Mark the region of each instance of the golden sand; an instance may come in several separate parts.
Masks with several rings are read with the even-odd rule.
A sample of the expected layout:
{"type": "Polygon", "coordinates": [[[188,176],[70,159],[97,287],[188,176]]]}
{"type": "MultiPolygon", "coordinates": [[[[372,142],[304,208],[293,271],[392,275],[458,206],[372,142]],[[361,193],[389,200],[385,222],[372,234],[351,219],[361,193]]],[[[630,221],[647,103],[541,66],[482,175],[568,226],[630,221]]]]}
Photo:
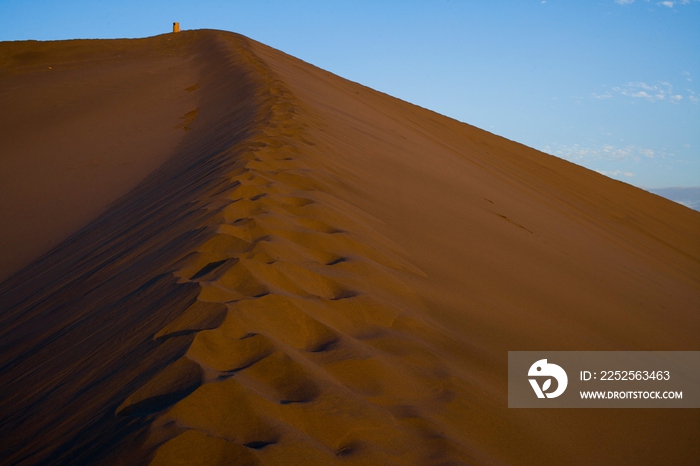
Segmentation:
{"type": "MultiPolygon", "coordinates": [[[[690,464],[699,457],[695,410],[508,410],[507,406],[507,350],[697,350],[700,322],[700,214],[649,193],[343,79],[239,35],[215,31],[188,31],[139,41],[75,43],[77,55],[65,54],[72,42],[58,43],[30,66],[11,61],[46,44],[0,45],[3,67],[0,82],[17,82],[19,74],[38,77],[48,59],[56,69],[76,65],[98,75],[117,66],[112,50],[128,50],[121,73],[140,83],[143,63],[154,63],[153,78],[173,86],[159,107],[134,119],[124,135],[132,151],[143,150],[152,160],[100,200],[79,208],[66,201],[63,213],[74,217],[45,244],[68,239],[42,257],[45,248],[25,245],[21,231],[43,232],[48,221],[40,200],[26,205],[31,187],[10,207],[23,213],[7,242],[25,249],[6,270],[22,269],[0,285],[0,463],[37,463],[194,465],[255,464],[265,465],[630,464],[690,464]],[[136,137],[154,121],[169,127],[154,131],[146,146],[136,137]]],[[[132,116],[99,101],[79,108],[81,116],[94,110],[114,124],[132,116]]],[[[97,147],[75,132],[60,151],[97,147]]],[[[150,95],[146,87],[122,91],[135,103],[150,95]]],[[[31,129],[51,140],[49,129],[36,119],[31,129]]],[[[115,137],[105,128],[99,139],[110,145],[115,137]]],[[[89,196],[91,186],[75,187],[78,196],[89,196]]],[[[121,152],[112,146],[110,160],[120,160],[121,152]]]]}

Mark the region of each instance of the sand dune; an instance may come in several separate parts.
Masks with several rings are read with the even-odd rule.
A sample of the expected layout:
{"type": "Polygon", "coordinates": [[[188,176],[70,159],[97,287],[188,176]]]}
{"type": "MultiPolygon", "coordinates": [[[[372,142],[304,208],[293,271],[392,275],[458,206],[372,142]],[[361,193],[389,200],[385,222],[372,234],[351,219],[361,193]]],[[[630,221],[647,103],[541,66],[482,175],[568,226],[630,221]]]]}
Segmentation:
{"type": "Polygon", "coordinates": [[[168,158],[185,135],[188,114],[197,108],[198,89],[191,84],[197,82],[197,72],[190,65],[193,50],[185,44],[177,45],[164,36],[145,45],[143,40],[32,42],[5,43],[0,51],[0,78],[2,82],[2,104],[5,111],[0,113],[0,139],[3,145],[0,160],[0,216],[4,222],[0,234],[0,249],[4,252],[0,266],[1,281],[56,245],[103,212],[109,204],[127,193],[168,158]]]}
{"type": "Polygon", "coordinates": [[[216,31],[192,31],[141,40],[0,44],[1,83],[24,88],[3,98],[13,109],[34,98],[21,119],[2,116],[16,126],[15,139],[0,139],[6,163],[19,175],[1,177],[7,211],[20,213],[4,220],[3,271],[10,276],[0,287],[0,464],[153,464],[157,465],[292,464],[692,464],[699,456],[700,420],[695,410],[510,410],[506,407],[507,350],[697,350],[700,327],[700,213],[526,147],[345,80],[239,35],[216,31]],[[99,156],[95,179],[81,185],[58,167],[99,156]],[[82,81],[80,86],[46,77],[46,67],[71,69],[82,81]],[[52,112],[50,99],[70,97],[71,109],[52,112]],[[122,172],[114,166],[133,157],[140,168],[122,172]],[[61,227],[47,229],[53,218],[66,217],[61,227]],[[40,133],[43,146],[24,140],[40,133]],[[93,197],[95,184],[106,188],[93,197]]]}

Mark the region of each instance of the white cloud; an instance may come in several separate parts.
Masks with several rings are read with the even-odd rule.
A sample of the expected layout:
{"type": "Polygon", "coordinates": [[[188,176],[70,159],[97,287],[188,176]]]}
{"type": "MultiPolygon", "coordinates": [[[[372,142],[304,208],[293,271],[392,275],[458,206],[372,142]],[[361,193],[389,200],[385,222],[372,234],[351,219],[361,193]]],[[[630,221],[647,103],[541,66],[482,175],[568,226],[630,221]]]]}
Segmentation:
{"type": "Polygon", "coordinates": [[[646,91],[635,92],[637,93],[626,94],[632,97],[639,98],[646,98],[653,99],[653,97],[645,92],[646,91]]]}
{"type": "Polygon", "coordinates": [[[542,150],[547,153],[577,163],[589,163],[602,160],[630,161],[634,162],[638,162],[644,159],[665,158],[673,155],[663,151],[659,152],[652,149],[631,145],[621,146],[617,146],[610,144],[605,144],[593,146],[584,146],[577,144],[570,145],[558,144],[551,144],[544,147],[542,150]]]}
{"type": "MultiPolygon", "coordinates": [[[[687,5],[692,2],[696,2],[700,1],[700,0],[667,0],[665,1],[655,2],[660,6],[664,6],[672,9],[675,5],[687,5]]],[[[628,5],[633,4],[635,0],[614,0],[614,3],[621,5],[628,5]]],[[[649,4],[650,0],[644,0],[649,4]]]]}
{"type": "Polygon", "coordinates": [[[684,0],[670,1],[666,1],[658,2],[657,4],[661,6],[666,6],[664,7],[672,8],[676,5],[687,5],[691,3],[691,1],[692,1],[696,2],[700,0],[684,0]]]}
{"type": "Polygon", "coordinates": [[[628,171],[614,170],[615,171],[594,170],[597,172],[603,175],[611,177],[614,176],[618,176],[633,177],[636,176],[632,173],[628,171]]]}
{"type": "MultiPolygon", "coordinates": [[[[683,95],[674,90],[674,86],[670,83],[666,81],[662,81],[657,84],[650,84],[643,82],[629,82],[625,85],[612,87],[611,90],[601,93],[595,92],[591,94],[591,98],[599,100],[609,99],[615,96],[622,96],[634,99],[644,100],[650,102],[664,101],[674,103],[678,103],[684,99],[683,95]]],[[[692,98],[695,94],[692,90],[686,89],[688,94],[687,98],[694,103],[696,101],[692,98]]]]}
{"type": "MultiPolygon", "coordinates": [[[[696,2],[700,1],[700,0],[668,0],[661,2],[656,2],[657,5],[672,8],[677,5],[687,5],[692,2],[696,2]]],[[[631,5],[635,0],[614,0],[619,5],[631,5]]],[[[648,3],[651,0],[644,0],[648,3]]]]}

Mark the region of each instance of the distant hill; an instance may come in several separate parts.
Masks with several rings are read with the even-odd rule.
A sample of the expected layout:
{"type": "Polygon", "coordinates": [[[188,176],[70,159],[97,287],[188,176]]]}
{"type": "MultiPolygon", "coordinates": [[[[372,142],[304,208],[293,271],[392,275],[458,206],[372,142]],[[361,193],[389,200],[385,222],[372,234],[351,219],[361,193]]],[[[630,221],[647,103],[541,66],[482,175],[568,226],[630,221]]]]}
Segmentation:
{"type": "Polygon", "coordinates": [[[672,188],[653,189],[649,191],[686,206],[696,211],[700,211],[700,187],[670,187],[672,188]]]}

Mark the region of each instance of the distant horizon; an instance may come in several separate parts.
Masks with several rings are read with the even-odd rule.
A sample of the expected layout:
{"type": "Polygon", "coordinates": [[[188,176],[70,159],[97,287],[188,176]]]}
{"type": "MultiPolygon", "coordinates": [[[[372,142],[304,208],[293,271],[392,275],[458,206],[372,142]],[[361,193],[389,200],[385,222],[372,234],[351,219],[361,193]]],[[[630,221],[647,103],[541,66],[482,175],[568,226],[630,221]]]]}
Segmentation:
{"type": "Polygon", "coordinates": [[[664,188],[648,189],[647,191],[661,196],[692,209],[700,212],[700,187],[670,187],[664,188]]]}
{"type": "Polygon", "coordinates": [[[239,33],[355,82],[561,158],[646,190],[700,186],[700,70],[699,32],[700,28],[700,0],[653,2],[641,0],[605,0],[597,4],[567,4],[556,0],[478,4],[443,1],[425,4],[359,1],[341,4],[309,1],[293,5],[274,0],[254,5],[205,1],[195,6],[183,1],[142,4],[131,0],[109,5],[73,0],[54,6],[31,0],[0,5],[0,40],[44,40],[140,38],[171,32],[174,20],[184,29],[218,29],[239,33]]]}

